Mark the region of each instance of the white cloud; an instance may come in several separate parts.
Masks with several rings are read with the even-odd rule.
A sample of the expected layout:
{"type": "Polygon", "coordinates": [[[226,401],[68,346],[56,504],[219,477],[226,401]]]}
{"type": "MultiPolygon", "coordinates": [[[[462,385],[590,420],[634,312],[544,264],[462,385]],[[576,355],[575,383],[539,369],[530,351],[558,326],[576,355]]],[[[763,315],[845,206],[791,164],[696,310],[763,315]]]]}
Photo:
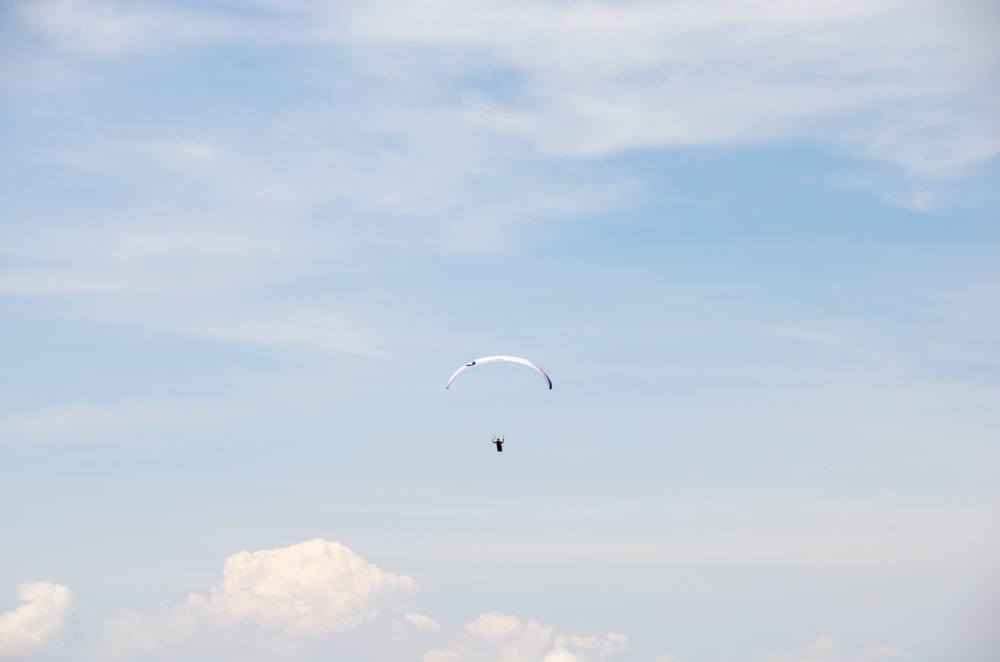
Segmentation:
{"type": "Polygon", "coordinates": [[[887,646],[878,646],[870,649],[860,654],[845,654],[839,646],[830,637],[822,636],[801,650],[795,653],[777,653],[768,651],[759,654],[754,658],[759,662],[878,662],[886,660],[897,660],[901,661],[910,659],[909,655],[895,648],[887,646]]]}
{"type": "Polygon", "coordinates": [[[564,648],[557,648],[545,655],[541,662],[582,662],[582,660],[564,648]]]}
{"type": "Polygon", "coordinates": [[[633,649],[628,636],[620,633],[609,633],[603,636],[585,635],[557,635],[554,628],[534,620],[525,622],[516,616],[495,611],[483,614],[465,627],[465,632],[473,635],[454,647],[462,653],[458,659],[474,662],[485,662],[498,659],[507,662],[596,662],[603,660],[622,659],[633,649]]]}
{"type": "Polygon", "coordinates": [[[894,206],[911,209],[923,213],[931,213],[934,209],[935,199],[931,190],[917,178],[912,177],[893,168],[884,166],[838,172],[830,176],[829,181],[833,187],[862,190],[894,206]]]}
{"type": "MultiPolygon", "coordinates": [[[[515,636],[503,639],[499,643],[498,657],[505,662],[532,662],[541,658],[549,652],[555,636],[555,629],[534,620],[524,623],[515,636]]],[[[484,659],[495,659],[491,654],[484,659]]]]}
{"type": "Polygon", "coordinates": [[[105,434],[122,429],[142,427],[172,427],[216,423],[232,417],[234,411],[219,407],[185,406],[135,405],[113,407],[88,403],[76,403],[51,408],[40,413],[14,421],[10,427],[17,432],[28,435],[42,437],[73,437],[105,434]]]}
{"type": "Polygon", "coordinates": [[[618,657],[632,649],[631,639],[625,634],[611,632],[602,637],[593,635],[583,636],[574,635],[570,636],[560,635],[555,642],[556,646],[591,660],[601,660],[618,657]]]}
{"type": "Polygon", "coordinates": [[[554,154],[579,156],[608,154],[637,147],[731,143],[786,137],[810,138],[833,147],[845,147],[925,176],[945,176],[995,157],[1000,151],[1000,133],[992,121],[998,100],[984,83],[991,78],[997,54],[988,44],[991,14],[942,2],[826,2],[797,7],[784,3],[761,4],[726,0],[698,4],[653,2],[562,4],[433,1],[416,4],[391,2],[367,3],[349,18],[345,31],[350,39],[388,47],[404,45],[429,52],[466,51],[473,66],[507,68],[522,79],[516,100],[482,98],[467,105],[470,121],[526,138],[554,154]]]}
{"type": "Polygon", "coordinates": [[[223,19],[215,11],[80,0],[53,0],[26,4],[26,19],[71,49],[114,52],[222,40],[244,47],[293,43],[348,54],[346,71],[294,71],[317,89],[321,102],[279,106],[251,147],[233,131],[196,120],[168,135],[149,135],[145,124],[130,138],[90,135],[41,158],[119,179],[157,204],[100,212],[80,222],[44,220],[44,232],[19,228],[0,250],[12,258],[0,273],[0,295],[51,297],[120,299],[63,313],[240,343],[335,354],[387,355],[388,340],[346,309],[276,301],[266,305],[216,304],[219,297],[273,291],[337,269],[369,249],[466,253],[503,252],[523,241],[545,240],[565,222],[630,204],[642,190],[621,173],[552,174],[551,161],[600,157],[638,148],[802,140],[883,164],[839,179],[901,205],[932,212],[936,203],[928,178],[953,176],[1000,153],[992,80],[996,56],[988,38],[991,19],[935,1],[821,2],[805,6],[720,0],[704,3],[555,3],[431,0],[411,4],[387,0],[344,7],[270,4],[223,19]],[[361,81],[349,107],[329,103],[330,85],[344,77],[361,81]],[[164,189],[197,192],[198,213],[160,192],[164,189]],[[323,209],[323,228],[299,220],[323,209]],[[405,52],[405,76],[392,74],[405,52]],[[57,224],[87,231],[58,232],[57,224]]]}
{"type": "Polygon", "coordinates": [[[430,617],[424,614],[414,613],[407,613],[404,617],[407,622],[416,629],[422,631],[436,631],[440,630],[440,625],[430,617]]]}
{"type": "Polygon", "coordinates": [[[515,616],[493,612],[482,615],[473,622],[465,626],[465,630],[492,642],[501,641],[519,635],[524,629],[523,623],[515,616]]]}
{"type": "Polygon", "coordinates": [[[166,5],[105,2],[96,2],[89,0],[39,0],[24,4],[23,15],[35,27],[56,38],[63,47],[76,52],[103,55],[152,51],[178,41],[213,40],[232,35],[235,27],[231,22],[208,14],[179,11],[166,5]]]}
{"type": "MultiPolygon", "coordinates": [[[[320,87],[354,76],[365,82],[348,108],[287,107],[280,112],[284,142],[309,136],[291,158],[271,153],[253,186],[225,186],[252,196],[279,183],[278,189],[363,200],[372,209],[454,221],[456,229],[499,223],[481,205],[462,204],[463,190],[485,178],[516,180],[490,202],[504,206],[496,217],[510,217],[520,203],[509,195],[530,184],[531,178],[505,175],[531,159],[522,148],[558,158],[600,157],[631,149],[796,140],[889,166],[892,174],[861,177],[858,184],[894,202],[927,211],[934,199],[925,182],[958,175],[1000,155],[1000,131],[994,121],[1000,102],[995,92],[998,55],[991,42],[998,20],[986,3],[951,3],[940,0],[862,2],[756,3],[739,0],[714,0],[700,3],[624,2],[559,3],[433,0],[413,3],[388,0],[349,5],[259,3],[256,10],[223,19],[211,13],[68,0],[35,3],[28,15],[35,24],[77,48],[126,51],[152,44],[185,44],[194,39],[251,45],[288,43],[349,53],[349,72],[312,72],[309,84],[320,87]],[[366,137],[366,148],[355,150],[358,135],[366,137]]],[[[169,164],[212,169],[224,154],[202,140],[147,141],[148,152],[169,164]]],[[[230,159],[219,181],[244,182],[252,169],[230,159]]],[[[461,248],[470,245],[459,236],[451,238],[461,248]]]]}
{"type": "Polygon", "coordinates": [[[92,218],[85,231],[62,218],[40,224],[26,223],[13,227],[0,251],[7,263],[0,272],[0,295],[34,297],[76,295],[123,297],[161,300],[205,298],[257,287],[263,281],[280,281],[299,271],[289,264],[292,258],[301,259],[309,253],[306,239],[294,237],[284,223],[250,218],[232,206],[228,211],[198,212],[156,209],[115,210],[112,217],[92,218]]]}
{"type": "Polygon", "coordinates": [[[10,611],[0,613],[0,659],[18,659],[41,652],[58,643],[66,625],[73,602],[72,594],[68,587],[46,581],[21,584],[18,590],[19,598],[23,604],[10,611]]]}
{"type": "Polygon", "coordinates": [[[270,346],[325,355],[353,354],[384,358],[390,354],[381,346],[387,339],[386,334],[370,327],[355,315],[326,307],[284,304],[284,305],[233,308],[227,307],[204,308],[183,318],[162,320],[163,326],[178,333],[251,345],[270,346]]]}
{"type": "Polygon", "coordinates": [[[122,611],[104,619],[99,632],[85,634],[78,653],[82,660],[124,659],[249,660],[295,659],[304,661],[328,659],[331,644],[342,652],[380,646],[391,651],[393,645],[406,645],[411,638],[430,636],[432,619],[405,609],[419,588],[412,578],[385,572],[340,543],[316,539],[282,548],[240,552],[229,557],[224,564],[222,585],[205,594],[190,594],[186,602],[165,604],[149,613],[122,611]],[[412,628],[400,627],[408,620],[412,628]]]}
{"type": "MultiPolygon", "coordinates": [[[[77,624],[77,636],[59,648],[60,660],[268,660],[272,659],[327,660],[332,649],[345,659],[420,659],[424,662],[596,662],[625,661],[680,662],[667,652],[653,658],[635,648],[629,635],[613,631],[603,635],[558,634],[553,626],[501,612],[486,612],[457,631],[446,632],[430,616],[404,608],[418,590],[412,578],[385,572],[340,543],[317,539],[282,548],[240,552],[229,557],[224,565],[222,586],[205,595],[192,594],[186,602],[163,605],[150,613],[122,611],[101,620],[99,631],[90,631],[97,621],[86,619],[77,624]]],[[[0,615],[0,659],[17,658],[54,650],[67,623],[72,601],[69,588],[45,581],[21,586],[22,606],[0,615]]],[[[754,658],[759,662],[881,662],[910,659],[898,649],[882,645],[854,655],[844,653],[829,637],[821,637],[797,653],[762,652],[754,658]]]]}
{"type": "Polygon", "coordinates": [[[317,539],[287,547],[253,552],[244,551],[227,558],[224,567],[223,586],[212,590],[210,596],[191,595],[190,602],[215,618],[228,623],[251,621],[292,634],[313,633],[353,628],[378,616],[380,604],[414,594],[418,588],[416,582],[409,577],[387,573],[362,558],[342,544],[317,539]]]}

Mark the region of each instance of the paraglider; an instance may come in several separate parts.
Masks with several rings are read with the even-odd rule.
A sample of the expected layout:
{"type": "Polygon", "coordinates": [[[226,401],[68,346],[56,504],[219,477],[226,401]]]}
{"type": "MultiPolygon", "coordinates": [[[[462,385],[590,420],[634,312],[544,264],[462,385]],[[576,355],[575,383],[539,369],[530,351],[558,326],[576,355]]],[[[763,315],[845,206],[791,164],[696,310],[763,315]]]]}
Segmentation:
{"type": "Polygon", "coordinates": [[[489,356],[476,359],[459,368],[454,372],[446,385],[446,390],[459,375],[473,367],[483,363],[500,362],[511,362],[527,366],[538,372],[545,380],[550,390],[552,389],[552,381],[543,368],[537,364],[527,359],[514,356],[499,355],[495,356],[489,356]]]}
{"type": "MultiPolygon", "coordinates": [[[[446,385],[447,390],[458,376],[472,368],[480,364],[496,362],[508,362],[523,365],[532,369],[541,375],[545,380],[550,390],[552,389],[552,380],[541,366],[527,359],[515,356],[499,355],[494,356],[489,356],[476,359],[458,368],[451,376],[446,385]]],[[[499,453],[503,452],[504,437],[498,437],[494,436],[491,441],[496,447],[496,451],[499,453]]]]}

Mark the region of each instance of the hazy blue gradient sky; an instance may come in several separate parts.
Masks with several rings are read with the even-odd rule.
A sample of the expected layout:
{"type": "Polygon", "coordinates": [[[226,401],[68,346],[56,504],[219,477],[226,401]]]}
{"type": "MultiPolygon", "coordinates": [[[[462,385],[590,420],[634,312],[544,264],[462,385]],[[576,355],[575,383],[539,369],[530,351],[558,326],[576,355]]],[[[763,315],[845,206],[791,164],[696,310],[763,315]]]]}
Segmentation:
{"type": "Polygon", "coordinates": [[[994,2],[919,0],[784,2],[373,0],[366,2],[12,0],[0,11],[0,660],[413,660],[423,662],[876,662],[994,662],[1000,606],[1000,74],[1000,11],[994,2]],[[552,374],[554,390],[521,366],[484,365],[443,389],[454,368],[489,353],[529,356],[552,374]],[[502,456],[488,442],[498,433],[509,441],[502,456]]]}

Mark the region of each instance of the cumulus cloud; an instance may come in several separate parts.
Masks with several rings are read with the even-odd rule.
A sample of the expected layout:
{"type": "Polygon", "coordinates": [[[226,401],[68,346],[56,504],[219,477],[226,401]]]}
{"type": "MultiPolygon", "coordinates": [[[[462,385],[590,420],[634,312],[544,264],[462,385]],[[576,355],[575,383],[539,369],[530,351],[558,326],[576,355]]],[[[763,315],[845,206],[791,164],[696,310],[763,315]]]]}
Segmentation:
{"type": "MultiPolygon", "coordinates": [[[[62,640],[73,601],[69,588],[45,581],[20,586],[21,606],[0,615],[0,661],[50,654],[58,647],[59,660],[86,662],[115,660],[256,661],[291,658],[303,662],[329,660],[334,650],[338,659],[418,659],[425,662],[681,662],[668,652],[652,657],[638,649],[627,634],[612,631],[602,635],[558,633],[553,626],[498,611],[485,612],[461,628],[448,632],[429,615],[404,608],[419,588],[413,578],[386,572],[339,542],[316,539],[282,548],[240,552],[229,557],[224,564],[222,585],[204,595],[192,594],[186,602],[163,605],[149,613],[124,610],[102,619],[96,631],[93,620],[79,622],[72,646],[62,640]]],[[[821,637],[796,653],[761,652],[755,662],[903,662],[911,657],[891,646],[876,646],[860,654],[846,654],[828,637],[821,637]]]]}
{"type": "Polygon", "coordinates": [[[212,590],[209,596],[192,595],[189,601],[220,621],[232,623],[251,621],[295,635],[352,628],[379,615],[379,604],[414,594],[419,588],[414,580],[405,576],[386,573],[340,543],[317,539],[287,547],[253,552],[243,551],[228,558],[224,566],[222,586],[212,590]]]}
{"type": "Polygon", "coordinates": [[[556,646],[562,649],[584,657],[589,660],[603,660],[622,655],[631,649],[631,640],[626,634],[611,632],[602,637],[590,635],[586,636],[559,636],[556,640],[556,646]]]}
{"type": "Polygon", "coordinates": [[[429,662],[438,659],[450,659],[441,655],[448,655],[471,662],[485,662],[499,659],[505,662],[594,662],[623,659],[632,649],[631,639],[626,635],[612,632],[602,636],[557,634],[554,628],[534,620],[525,622],[517,616],[498,612],[489,612],[482,615],[464,627],[467,637],[451,649],[444,651],[429,651],[429,662]]]}
{"type": "Polygon", "coordinates": [[[414,613],[407,613],[404,617],[405,621],[409,623],[413,627],[418,630],[425,631],[436,631],[440,630],[440,625],[430,617],[424,614],[414,613]]]}
{"type": "Polygon", "coordinates": [[[549,653],[555,637],[554,629],[534,620],[524,623],[519,617],[492,612],[481,616],[475,621],[466,626],[466,631],[474,634],[479,641],[491,644],[486,647],[476,646],[472,659],[500,659],[506,662],[528,662],[542,659],[549,653]]]}
{"type": "Polygon", "coordinates": [[[557,648],[544,657],[541,662],[582,662],[580,659],[567,650],[562,648],[557,648]]]}
{"type": "Polygon", "coordinates": [[[19,598],[23,604],[10,611],[0,614],[0,659],[17,659],[43,651],[58,643],[67,622],[73,601],[70,589],[66,586],[45,581],[21,584],[18,591],[19,598]]]}
{"type": "Polygon", "coordinates": [[[521,633],[524,627],[520,619],[515,616],[503,614],[496,612],[492,612],[482,615],[474,621],[465,626],[465,630],[492,642],[501,641],[515,636],[521,633]]]}
{"type": "Polygon", "coordinates": [[[293,659],[304,661],[328,659],[330,644],[349,657],[348,651],[363,651],[376,645],[392,651],[392,646],[428,636],[437,624],[429,617],[406,609],[419,587],[411,577],[386,572],[339,542],[315,539],[286,547],[236,553],[225,560],[221,585],[204,594],[192,593],[185,602],[165,604],[150,612],[122,611],[104,619],[98,632],[89,637],[80,652],[81,659],[106,660],[117,659],[254,660],[293,659]]]}

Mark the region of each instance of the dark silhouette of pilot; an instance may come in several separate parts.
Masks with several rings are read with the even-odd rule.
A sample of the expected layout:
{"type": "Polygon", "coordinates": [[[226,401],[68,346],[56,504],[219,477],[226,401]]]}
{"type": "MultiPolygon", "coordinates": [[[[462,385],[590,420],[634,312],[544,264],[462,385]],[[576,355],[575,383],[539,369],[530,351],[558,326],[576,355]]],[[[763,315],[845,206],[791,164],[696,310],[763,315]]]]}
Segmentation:
{"type": "Polygon", "coordinates": [[[498,438],[494,437],[492,441],[496,446],[497,453],[498,452],[502,452],[503,450],[502,446],[504,442],[504,438],[498,438]]]}

